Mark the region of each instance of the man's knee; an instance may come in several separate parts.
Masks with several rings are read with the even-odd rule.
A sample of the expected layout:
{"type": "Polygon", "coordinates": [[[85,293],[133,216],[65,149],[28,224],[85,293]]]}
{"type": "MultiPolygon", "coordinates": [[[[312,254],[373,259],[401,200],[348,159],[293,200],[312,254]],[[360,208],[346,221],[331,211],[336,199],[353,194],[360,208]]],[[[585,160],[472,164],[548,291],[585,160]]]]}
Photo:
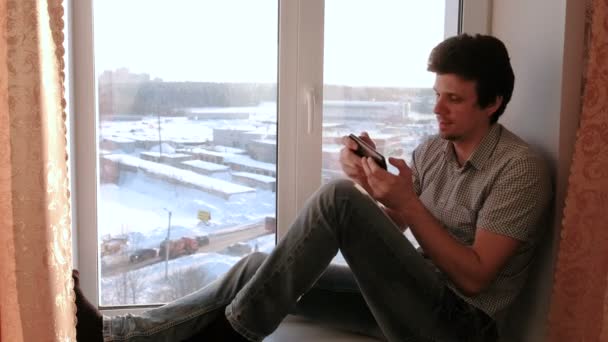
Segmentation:
{"type": "Polygon", "coordinates": [[[349,179],[337,179],[329,182],[323,186],[320,190],[321,193],[333,196],[338,196],[348,198],[352,198],[353,196],[357,196],[362,195],[356,183],[349,179]]]}
{"type": "Polygon", "coordinates": [[[244,265],[244,270],[246,274],[247,279],[251,278],[259,268],[266,258],[267,254],[260,252],[254,252],[244,257],[243,261],[244,265]]]}
{"type": "Polygon", "coordinates": [[[267,257],[268,256],[267,254],[262,252],[257,251],[250,253],[247,257],[246,255],[247,261],[248,263],[257,266],[255,267],[259,267],[267,257]]]}
{"type": "Polygon", "coordinates": [[[337,179],[329,182],[320,189],[321,196],[327,196],[333,200],[341,199],[342,200],[346,200],[352,205],[357,206],[367,207],[372,199],[362,187],[350,179],[337,179]]]}

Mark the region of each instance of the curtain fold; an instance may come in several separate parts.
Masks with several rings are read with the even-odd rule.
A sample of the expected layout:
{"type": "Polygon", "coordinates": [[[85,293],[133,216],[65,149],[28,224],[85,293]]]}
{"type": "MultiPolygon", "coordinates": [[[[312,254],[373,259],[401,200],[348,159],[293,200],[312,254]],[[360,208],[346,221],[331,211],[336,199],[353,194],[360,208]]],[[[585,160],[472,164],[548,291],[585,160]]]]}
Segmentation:
{"type": "Polygon", "coordinates": [[[39,341],[75,341],[75,310],[71,276],[71,238],[64,87],[63,9],[61,0],[0,0],[0,228],[0,338],[2,342],[39,341]]]}
{"type": "Polygon", "coordinates": [[[555,273],[555,278],[548,324],[548,341],[608,341],[608,164],[608,0],[595,0],[590,2],[587,13],[589,38],[587,45],[587,60],[582,110],[580,124],[576,139],[562,224],[561,239],[555,273]]]}

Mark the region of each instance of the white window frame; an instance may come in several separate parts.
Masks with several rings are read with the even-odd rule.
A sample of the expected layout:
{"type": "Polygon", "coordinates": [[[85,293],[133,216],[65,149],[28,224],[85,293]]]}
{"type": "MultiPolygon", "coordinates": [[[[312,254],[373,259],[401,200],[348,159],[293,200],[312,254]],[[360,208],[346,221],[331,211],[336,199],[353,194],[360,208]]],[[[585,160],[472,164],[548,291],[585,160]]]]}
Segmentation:
{"type": "MultiPolygon", "coordinates": [[[[459,32],[473,34],[491,34],[493,0],[460,0],[460,15],[459,32]]],[[[452,6],[451,2],[456,2],[456,0],[446,0],[447,6],[452,6]]]]}
{"type": "MultiPolygon", "coordinates": [[[[277,234],[279,239],[284,233],[306,200],[321,183],[321,148],[322,120],[324,0],[279,0],[278,98],[278,111],[277,234]]],[[[99,292],[98,283],[99,276],[97,228],[97,185],[98,181],[97,138],[98,134],[96,97],[97,93],[93,54],[93,0],[64,0],[67,15],[67,34],[68,54],[66,58],[68,85],[67,93],[72,177],[71,182],[72,215],[74,244],[74,267],[82,270],[80,283],[83,291],[94,305],[98,305],[99,292]]],[[[460,22],[459,32],[472,33],[489,33],[491,0],[446,0],[446,27],[456,27],[455,22],[460,22]]],[[[126,308],[104,310],[104,314],[142,311],[141,306],[130,306],[126,308]]],[[[446,36],[456,35],[458,31],[446,29],[446,36]]]]}

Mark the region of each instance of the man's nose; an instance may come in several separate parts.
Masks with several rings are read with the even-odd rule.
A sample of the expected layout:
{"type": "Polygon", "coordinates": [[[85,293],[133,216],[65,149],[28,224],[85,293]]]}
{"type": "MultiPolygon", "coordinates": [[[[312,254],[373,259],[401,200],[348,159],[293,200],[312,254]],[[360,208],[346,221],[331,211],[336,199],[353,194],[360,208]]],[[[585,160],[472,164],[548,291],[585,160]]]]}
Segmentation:
{"type": "Polygon", "coordinates": [[[433,110],[434,113],[439,115],[440,114],[444,114],[445,112],[445,107],[443,99],[440,97],[438,97],[436,101],[436,103],[433,110]]]}

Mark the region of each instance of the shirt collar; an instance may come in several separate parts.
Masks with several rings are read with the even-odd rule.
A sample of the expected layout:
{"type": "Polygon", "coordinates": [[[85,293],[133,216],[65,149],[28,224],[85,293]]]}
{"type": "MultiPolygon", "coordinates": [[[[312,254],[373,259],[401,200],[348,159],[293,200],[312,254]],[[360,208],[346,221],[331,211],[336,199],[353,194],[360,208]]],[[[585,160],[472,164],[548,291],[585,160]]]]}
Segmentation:
{"type": "MultiPolygon", "coordinates": [[[[467,164],[470,164],[478,170],[482,169],[485,164],[493,152],[495,147],[499,141],[503,126],[497,123],[491,126],[489,131],[479,144],[467,161],[463,165],[463,169],[467,169],[467,164]]],[[[453,147],[453,143],[447,140],[444,140],[445,144],[444,150],[444,154],[456,162],[456,156],[453,147]]]]}

